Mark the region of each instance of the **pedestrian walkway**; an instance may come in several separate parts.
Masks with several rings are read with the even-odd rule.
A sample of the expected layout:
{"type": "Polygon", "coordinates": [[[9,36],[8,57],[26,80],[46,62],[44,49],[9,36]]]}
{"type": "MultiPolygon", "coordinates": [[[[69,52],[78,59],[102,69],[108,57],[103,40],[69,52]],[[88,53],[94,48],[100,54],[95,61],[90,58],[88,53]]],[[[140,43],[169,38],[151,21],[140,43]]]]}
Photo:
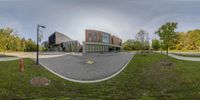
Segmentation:
{"type": "MultiPolygon", "coordinates": [[[[169,56],[180,60],[194,61],[200,61],[200,58],[194,57],[186,57],[173,54],[168,54],[169,56]]],[[[165,54],[166,54],[166,53],[165,52],[165,54]]]]}
{"type": "Polygon", "coordinates": [[[18,60],[20,58],[18,57],[0,57],[0,61],[7,61],[18,60]]]}

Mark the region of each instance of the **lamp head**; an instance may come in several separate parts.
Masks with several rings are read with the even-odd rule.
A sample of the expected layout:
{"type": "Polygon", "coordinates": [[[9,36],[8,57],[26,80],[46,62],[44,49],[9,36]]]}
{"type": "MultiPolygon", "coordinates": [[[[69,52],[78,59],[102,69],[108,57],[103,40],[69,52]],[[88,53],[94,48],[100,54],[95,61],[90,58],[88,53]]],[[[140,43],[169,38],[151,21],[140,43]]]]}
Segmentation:
{"type": "Polygon", "coordinates": [[[45,26],[41,25],[38,24],[38,27],[45,28],[47,28],[45,26]]]}
{"type": "Polygon", "coordinates": [[[46,28],[45,26],[41,26],[39,27],[46,28]]]}

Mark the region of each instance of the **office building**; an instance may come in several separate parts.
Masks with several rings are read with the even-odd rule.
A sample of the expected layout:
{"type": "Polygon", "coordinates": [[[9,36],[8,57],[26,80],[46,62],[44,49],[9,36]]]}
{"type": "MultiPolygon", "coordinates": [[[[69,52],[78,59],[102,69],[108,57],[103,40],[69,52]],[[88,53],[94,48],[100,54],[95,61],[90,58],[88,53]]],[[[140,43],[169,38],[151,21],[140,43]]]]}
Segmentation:
{"type": "Polygon", "coordinates": [[[53,34],[49,36],[49,50],[52,51],[59,51],[74,52],[79,52],[81,48],[81,46],[79,42],[75,40],[73,40],[69,37],[63,34],[58,32],[54,32],[53,34]]]}
{"type": "Polygon", "coordinates": [[[71,40],[73,41],[69,41],[61,43],[62,50],[66,52],[80,52],[81,48],[81,44],[76,40],[71,40]]]}
{"type": "Polygon", "coordinates": [[[85,41],[83,43],[83,53],[89,53],[104,52],[112,52],[121,51],[122,45],[122,40],[119,38],[108,33],[100,31],[94,30],[85,30],[85,41]]]}

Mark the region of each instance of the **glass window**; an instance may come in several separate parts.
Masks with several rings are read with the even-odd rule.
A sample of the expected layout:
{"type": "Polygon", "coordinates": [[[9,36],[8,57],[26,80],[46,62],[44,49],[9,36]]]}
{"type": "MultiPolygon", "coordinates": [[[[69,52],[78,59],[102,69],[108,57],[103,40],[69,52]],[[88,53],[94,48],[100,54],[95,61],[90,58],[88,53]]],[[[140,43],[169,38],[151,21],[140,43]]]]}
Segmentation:
{"type": "Polygon", "coordinates": [[[95,45],[93,45],[93,50],[95,53],[95,45]]]}
{"type": "Polygon", "coordinates": [[[89,42],[93,41],[92,40],[92,34],[91,33],[87,34],[89,35],[88,38],[89,42]]]}
{"type": "Polygon", "coordinates": [[[97,42],[97,33],[94,32],[93,35],[94,42],[97,42]]]}
{"type": "Polygon", "coordinates": [[[99,47],[99,51],[101,52],[101,44],[99,47]]]}
{"type": "Polygon", "coordinates": [[[98,52],[98,45],[96,45],[96,52],[98,52]]]}
{"type": "Polygon", "coordinates": [[[91,52],[91,45],[89,45],[89,52],[91,52]]]}
{"type": "Polygon", "coordinates": [[[109,43],[109,35],[105,33],[103,35],[103,39],[102,39],[104,43],[109,43]]]}
{"type": "Polygon", "coordinates": [[[96,45],[94,45],[94,52],[96,52],[96,45]]]}
{"type": "Polygon", "coordinates": [[[92,50],[90,51],[94,52],[94,45],[92,45],[92,50]]]}
{"type": "Polygon", "coordinates": [[[86,51],[89,51],[89,45],[86,46],[86,51]]]}
{"type": "Polygon", "coordinates": [[[88,51],[90,52],[91,50],[91,45],[88,45],[89,47],[88,51]]]}
{"type": "Polygon", "coordinates": [[[100,50],[100,46],[98,44],[97,49],[98,53],[100,50]]]}

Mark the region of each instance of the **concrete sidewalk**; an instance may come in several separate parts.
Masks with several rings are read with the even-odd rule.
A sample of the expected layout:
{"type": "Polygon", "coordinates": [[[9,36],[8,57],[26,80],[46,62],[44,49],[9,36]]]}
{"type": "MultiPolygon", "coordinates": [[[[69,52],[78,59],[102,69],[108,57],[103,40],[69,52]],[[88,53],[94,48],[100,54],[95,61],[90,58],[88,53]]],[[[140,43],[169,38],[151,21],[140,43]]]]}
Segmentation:
{"type": "MultiPolygon", "coordinates": [[[[169,54],[169,56],[180,60],[193,61],[200,61],[200,56],[199,58],[197,57],[190,57],[180,56],[169,52],[168,56],[169,54]]],[[[166,55],[168,54],[165,52],[161,53],[166,55]]],[[[161,52],[154,52],[156,53],[160,53],[161,52]]],[[[187,54],[188,54],[188,53],[187,52],[187,54]]]]}
{"type": "Polygon", "coordinates": [[[181,60],[194,61],[200,61],[200,58],[194,57],[189,57],[179,56],[174,54],[170,54],[170,52],[168,55],[174,58],[181,60]]]}
{"type": "Polygon", "coordinates": [[[0,57],[0,61],[7,61],[18,60],[20,58],[18,57],[0,57]]]}
{"type": "MultiPolygon", "coordinates": [[[[36,52],[4,52],[6,53],[2,53],[2,54],[10,56],[14,56],[22,58],[30,58],[35,59],[36,57],[36,52]]],[[[59,52],[39,52],[39,58],[46,58],[57,57],[67,55],[73,54],[73,53],[59,52]]]]}

